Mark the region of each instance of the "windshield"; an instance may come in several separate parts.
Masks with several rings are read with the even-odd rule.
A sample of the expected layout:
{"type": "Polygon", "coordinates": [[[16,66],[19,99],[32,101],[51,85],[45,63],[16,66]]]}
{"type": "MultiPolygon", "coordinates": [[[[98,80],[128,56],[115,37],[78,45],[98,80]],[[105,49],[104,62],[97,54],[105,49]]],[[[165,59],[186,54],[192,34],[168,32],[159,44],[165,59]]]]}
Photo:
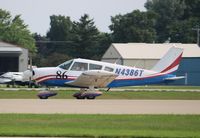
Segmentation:
{"type": "Polygon", "coordinates": [[[58,66],[59,67],[63,69],[68,70],[71,65],[73,61],[74,60],[71,60],[67,61],[63,63],[58,66]]]}

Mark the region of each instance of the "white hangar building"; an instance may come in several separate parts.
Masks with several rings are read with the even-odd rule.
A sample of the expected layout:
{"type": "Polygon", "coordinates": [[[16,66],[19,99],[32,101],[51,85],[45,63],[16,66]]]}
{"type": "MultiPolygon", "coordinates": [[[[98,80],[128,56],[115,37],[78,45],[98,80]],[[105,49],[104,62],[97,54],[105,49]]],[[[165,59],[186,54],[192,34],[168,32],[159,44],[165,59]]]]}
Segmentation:
{"type": "Polygon", "coordinates": [[[28,66],[28,50],[19,46],[8,43],[7,43],[0,41],[0,74],[7,72],[21,72],[26,70],[28,66]]]}
{"type": "Polygon", "coordinates": [[[161,59],[164,55],[170,48],[174,46],[176,47],[183,48],[184,50],[183,54],[183,58],[180,65],[178,72],[177,70],[177,75],[186,75],[188,79],[184,80],[180,80],[173,84],[179,84],[196,85],[200,85],[200,47],[196,44],[191,44],[171,43],[158,44],[136,43],[113,43],[108,49],[105,53],[102,58],[102,61],[107,62],[120,64],[129,66],[133,66],[146,69],[150,69],[157,63],[159,59],[161,59]]]}

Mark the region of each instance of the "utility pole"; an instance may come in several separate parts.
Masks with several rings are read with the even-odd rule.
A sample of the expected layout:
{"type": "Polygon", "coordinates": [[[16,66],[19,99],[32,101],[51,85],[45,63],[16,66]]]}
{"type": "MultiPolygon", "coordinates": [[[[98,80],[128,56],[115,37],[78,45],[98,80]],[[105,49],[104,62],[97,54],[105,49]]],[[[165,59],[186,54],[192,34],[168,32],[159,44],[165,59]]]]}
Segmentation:
{"type": "Polygon", "coordinates": [[[200,40],[199,36],[200,38],[200,33],[199,35],[200,31],[200,27],[198,26],[194,28],[191,29],[197,31],[197,45],[200,46],[199,40],[200,42],[199,38],[200,40]]]}

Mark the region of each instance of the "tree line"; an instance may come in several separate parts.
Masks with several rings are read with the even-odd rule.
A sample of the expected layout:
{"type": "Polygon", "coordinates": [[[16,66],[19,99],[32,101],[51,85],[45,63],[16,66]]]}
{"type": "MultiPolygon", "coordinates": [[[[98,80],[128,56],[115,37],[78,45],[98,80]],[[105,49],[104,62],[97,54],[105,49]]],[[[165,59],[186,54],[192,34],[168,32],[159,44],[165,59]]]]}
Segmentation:
{"type": "Polygon", "coordinates": [[[38,49],[38,53],[36,58],[35,56],[35,61],[45,66],[56,65],[59,63],[63,62],[68,59],[75,58],[80,57],[78,58],[96,59],[100,59],[102,55],[109,46],[111,44],[111,40],[109,34],[101,32],[97,29],[93,20],[89,18],[89,15],[85,14],[76,22],[77,21],[71,21],[70,17],[66,16],[58,15],[54,15],[50,16],[50,28],[46,36],[42,36],[35,34],[36,45],[38,49]]]}
{"type": "Polygon", "coordinates": [[[148,0],[145,4],[146,11],[134,10],[131,12],[123,15],[119,14],[111,17],[110,33],[100,32],[96,26],[94,20],[90,18],[87,13],[80,17],[79,21],[72,21],[69,16],[59,15],[54,15],[50,16],[50,28],[44,37],[36,33],[32,34],[30,32],[19,15],[12,18],[9,12],[4,10],[0,10],[0,40],[21,45],[31,50],[34,56],[33,61],[36,66],[54,66],[69,59],[78,57],[83,58],[99,60],[107,49],[112,43],[125,43],[132,42],[155,43],[173,42],[174,43],[196,43],[197,34],[193,29],[200,27],[200,0],[148,0]]]}

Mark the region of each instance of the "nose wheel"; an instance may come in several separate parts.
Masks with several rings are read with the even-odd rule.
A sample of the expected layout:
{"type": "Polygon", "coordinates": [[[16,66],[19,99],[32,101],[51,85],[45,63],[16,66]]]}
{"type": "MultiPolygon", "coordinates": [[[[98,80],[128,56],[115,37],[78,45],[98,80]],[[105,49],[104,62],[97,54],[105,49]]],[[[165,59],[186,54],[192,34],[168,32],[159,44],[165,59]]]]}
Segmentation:
{"type": "Polygon", "coordinates": [[[56,96],[58,94],[55,92],[46,90],[44,91],[39,92],[37,96],[41,99],[48,99],[49,97],[56,96]]]}

